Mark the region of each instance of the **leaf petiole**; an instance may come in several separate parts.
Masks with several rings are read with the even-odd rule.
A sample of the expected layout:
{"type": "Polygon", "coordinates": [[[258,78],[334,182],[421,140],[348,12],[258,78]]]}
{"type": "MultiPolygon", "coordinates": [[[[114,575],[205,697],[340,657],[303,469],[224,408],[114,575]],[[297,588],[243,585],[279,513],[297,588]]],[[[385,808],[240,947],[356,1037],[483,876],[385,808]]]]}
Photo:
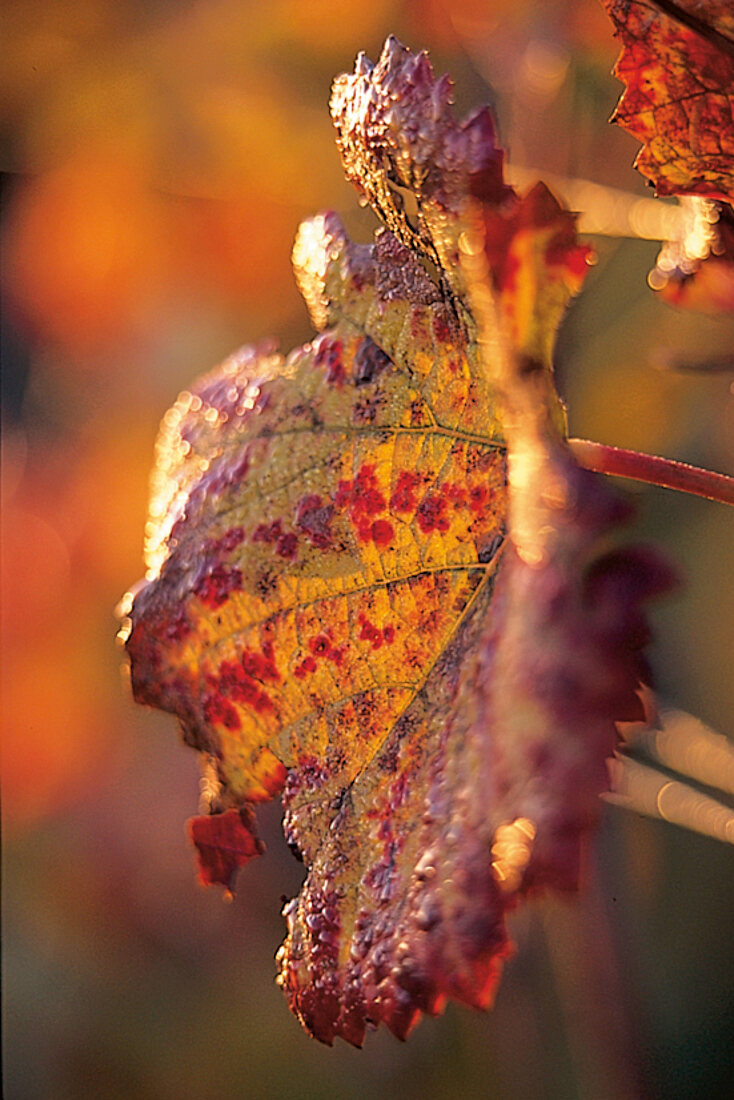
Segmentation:
{"type": "Polygon", "coordinates": [[[573,438],[567,441],[578,463],[585,468],[598,472],[638,480],[662,487],[689,493],[725,504],[734,505],[734,477],[690,465],[679,461],[616,447],[592,441],[573,438]]]}

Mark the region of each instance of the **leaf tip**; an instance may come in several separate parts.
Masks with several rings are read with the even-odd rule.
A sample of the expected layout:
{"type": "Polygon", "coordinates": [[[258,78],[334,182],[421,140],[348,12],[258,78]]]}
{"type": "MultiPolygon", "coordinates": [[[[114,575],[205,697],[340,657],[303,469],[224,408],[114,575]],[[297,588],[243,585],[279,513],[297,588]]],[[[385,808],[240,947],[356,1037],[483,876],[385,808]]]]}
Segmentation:
{"type": "Polygon", "coordinates": [[[257,834],[254,815],[248,806],[237,809],[231,809],[221,813],[192,817],[187,823],[188,834],[196,849],[200,883],[205,886],[216,885],[223,886],[227,897],[232,898],[237,870],[264,852],[264,847],[257,834]]]}

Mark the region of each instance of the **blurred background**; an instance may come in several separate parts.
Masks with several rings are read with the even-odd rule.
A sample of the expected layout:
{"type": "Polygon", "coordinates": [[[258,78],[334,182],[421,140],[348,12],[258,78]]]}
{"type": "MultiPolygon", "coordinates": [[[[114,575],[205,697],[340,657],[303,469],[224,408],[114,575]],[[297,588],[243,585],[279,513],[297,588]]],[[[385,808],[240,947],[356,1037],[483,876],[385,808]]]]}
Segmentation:
{"type": "MultiPolygon", "coordinates": [[[[730,1096],[734,1023],[734,854],[722,844],[607,806],[578,903],[542,902],[516,916],[517,956],[508,964],[496,1007],[485,1017],[451,1005],[441,1020],[423,1022],[405,1046],[380,1032],[360,1051],[324,1048],[305,1037],[274,984],[274,954],[285,932],[280,899],[297,891],[302,873],[281,839],[277,805],[259,814],[268,854],[243,871],[233,905],[198,886],[183,823],[198,807],[196,755],[180,745],[173,719],[132,705],[121,669],[112,608],[139,575],[148,478],[158,420],[179,391],[241,344],[274,335],[284,351],[312,335],[290,271],[290,247],[300,218],[337,208],[355,238],[368,240],[374,223],[341,175],[327,108],[331,80],[363,49],[374,59],[390,31],[455,77],[458,111],[491,102],[511,164],[646,195],[645,183],[631,167],[637,143],[606,122],[621,89],[610,73],[618,49],[596,0],[95,0],[4,0],[1,97],[3,396],[3,852],[4,1080],[7,1100],[228,1100],[232,1098],[461,1098],[593,1100],[730,1096]]],[[[658,247],[649,241],[594,237],[599,260],[559,336],[558,364],[573,434],[660,453],[734,474],[734,417],[731,374],[698,370],[702,361],[731,357],[734,327],[727,318],[672,309],[645,286],[658,247]]],[[[734,523],[730,509],[660,490],[630,487],[640,506],[634,537],[656,541],[675,563],[686,584],[655,609],[652,660],[661,696],[731,736],[734,731],[732,575],[734,523]]]]}

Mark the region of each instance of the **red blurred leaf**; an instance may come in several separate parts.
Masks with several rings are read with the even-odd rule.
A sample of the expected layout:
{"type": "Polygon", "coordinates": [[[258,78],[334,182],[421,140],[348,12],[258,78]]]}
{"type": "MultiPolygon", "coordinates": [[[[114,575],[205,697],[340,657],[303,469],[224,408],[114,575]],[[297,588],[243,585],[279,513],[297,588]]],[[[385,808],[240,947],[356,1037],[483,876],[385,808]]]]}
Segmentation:
{"type": "Polygon", "coordinates": [[[389,40],[376,67],[360,57],[354,75],[337,80],[332,105],[345,169],[387,223],[370,247],[351,244],[334,214],[317,217],[300,228],[293,266],[320,336],[284,360],[267,348],[243,350],[183,395],[166,415],[159,441],[147,545],[149,580],[133,600],[128,646],[135,698],[173,712],[208,766],[214,839],[204,876],[228,882],[233,866],[219,839],[226,816],[283,791],[286,837],[303,859],[308,873],[300,896],[287,904],[288,937],[280,953],[280,981],[304,1026],[325,1043],[338,1036],[356,1044],[380,1021],[403,1038],[422,1012],[437,1013],[450,996],[480,1008],[489,1005],[509,946],[504,916],[529,890],[576,885],[581,839],[594,822],[618,719],[638,716],[639,650],[647,638],[639,603],[669,581],[659,561],[640,551],[601,556],[596,542],[626,511],[598,478],[577,467],[563,438],[564,414],[552,382],[551,349],[557,323],[585,271],[587,250],[576,241],[573,220],[541,184],[521,198],[504,183],[491,117],[482,111],[460,126],[450,113],[448,80],[434,81],[428,60],[389,40]]]}
{"type": "Polygon", "coordinates": [[[248,805],[236,810],[230,810],[223,813],[200,816],[190,819],[188,826],[190,837],[197,850],[200,878],[203,885],[221,885],[231,892],[238,869],[263,852],[264,848],[257,835],[254,815],[248,805]]]}

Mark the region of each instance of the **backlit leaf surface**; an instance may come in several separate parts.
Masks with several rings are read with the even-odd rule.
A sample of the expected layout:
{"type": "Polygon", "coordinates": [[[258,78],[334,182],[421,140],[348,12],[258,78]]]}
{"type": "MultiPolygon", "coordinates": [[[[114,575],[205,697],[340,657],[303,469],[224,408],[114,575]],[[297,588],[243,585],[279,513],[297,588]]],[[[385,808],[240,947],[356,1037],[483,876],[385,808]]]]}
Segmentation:
{"type": "Polygon", "coordinates": [[[638,603],[666,581],[659,563],[639,552],[599,557],[594,542],[625,511],[597,478],[577,467],[563,441],[563,411],[553,389],[550,356],[555,329],[569,297],[581,284],[588,250],[576,242],[572,219],[540,183],[522,198],[504,184],[492,122],[486,110],[459,126],[450,111],[448,80],[434,81],[428,60],[389,39],[376,67],[360,57],[354,74],[337,80],[331,105],[346,171],[386,222],[371,245],[353,245],[332,213],[303,224],[293,252],[296,276],[319,335],[285,359],[267,347],[243,349],[184,394],[166,415],[159,440],[147,541],[148,578],[133,600],[128,646],[135,697],[178,715],[186,740],[202,754],[207,815],[191,823],[203,880],[231,887],[235,870],[259,851],[251,805],[283,792],[285,836],[306,864],[303,891],[284,908],[289,932],[279,955],[280,981],[302,1024],[320,1040],[362,1042],[366,1028],[383,1022],[402,1038],[422,1012],[437,1013],[449,996],[480,1008],[489,1005],[509,946],[504,915],[528,889],[576,885],[580,838],[593,822],[618,719],[637,717],[638,650],[646,638],[638,603]]]}
{"type": "Polygon", "coordinates": [[[601,0],[614,23],[623,48],[614,72],[626,86],[613,118],[644,144],[635,164],[653,182],[659,195],[693,194],[732,203],[734,199],[734,10],[729,0],[664,0],[601,0]]]}

